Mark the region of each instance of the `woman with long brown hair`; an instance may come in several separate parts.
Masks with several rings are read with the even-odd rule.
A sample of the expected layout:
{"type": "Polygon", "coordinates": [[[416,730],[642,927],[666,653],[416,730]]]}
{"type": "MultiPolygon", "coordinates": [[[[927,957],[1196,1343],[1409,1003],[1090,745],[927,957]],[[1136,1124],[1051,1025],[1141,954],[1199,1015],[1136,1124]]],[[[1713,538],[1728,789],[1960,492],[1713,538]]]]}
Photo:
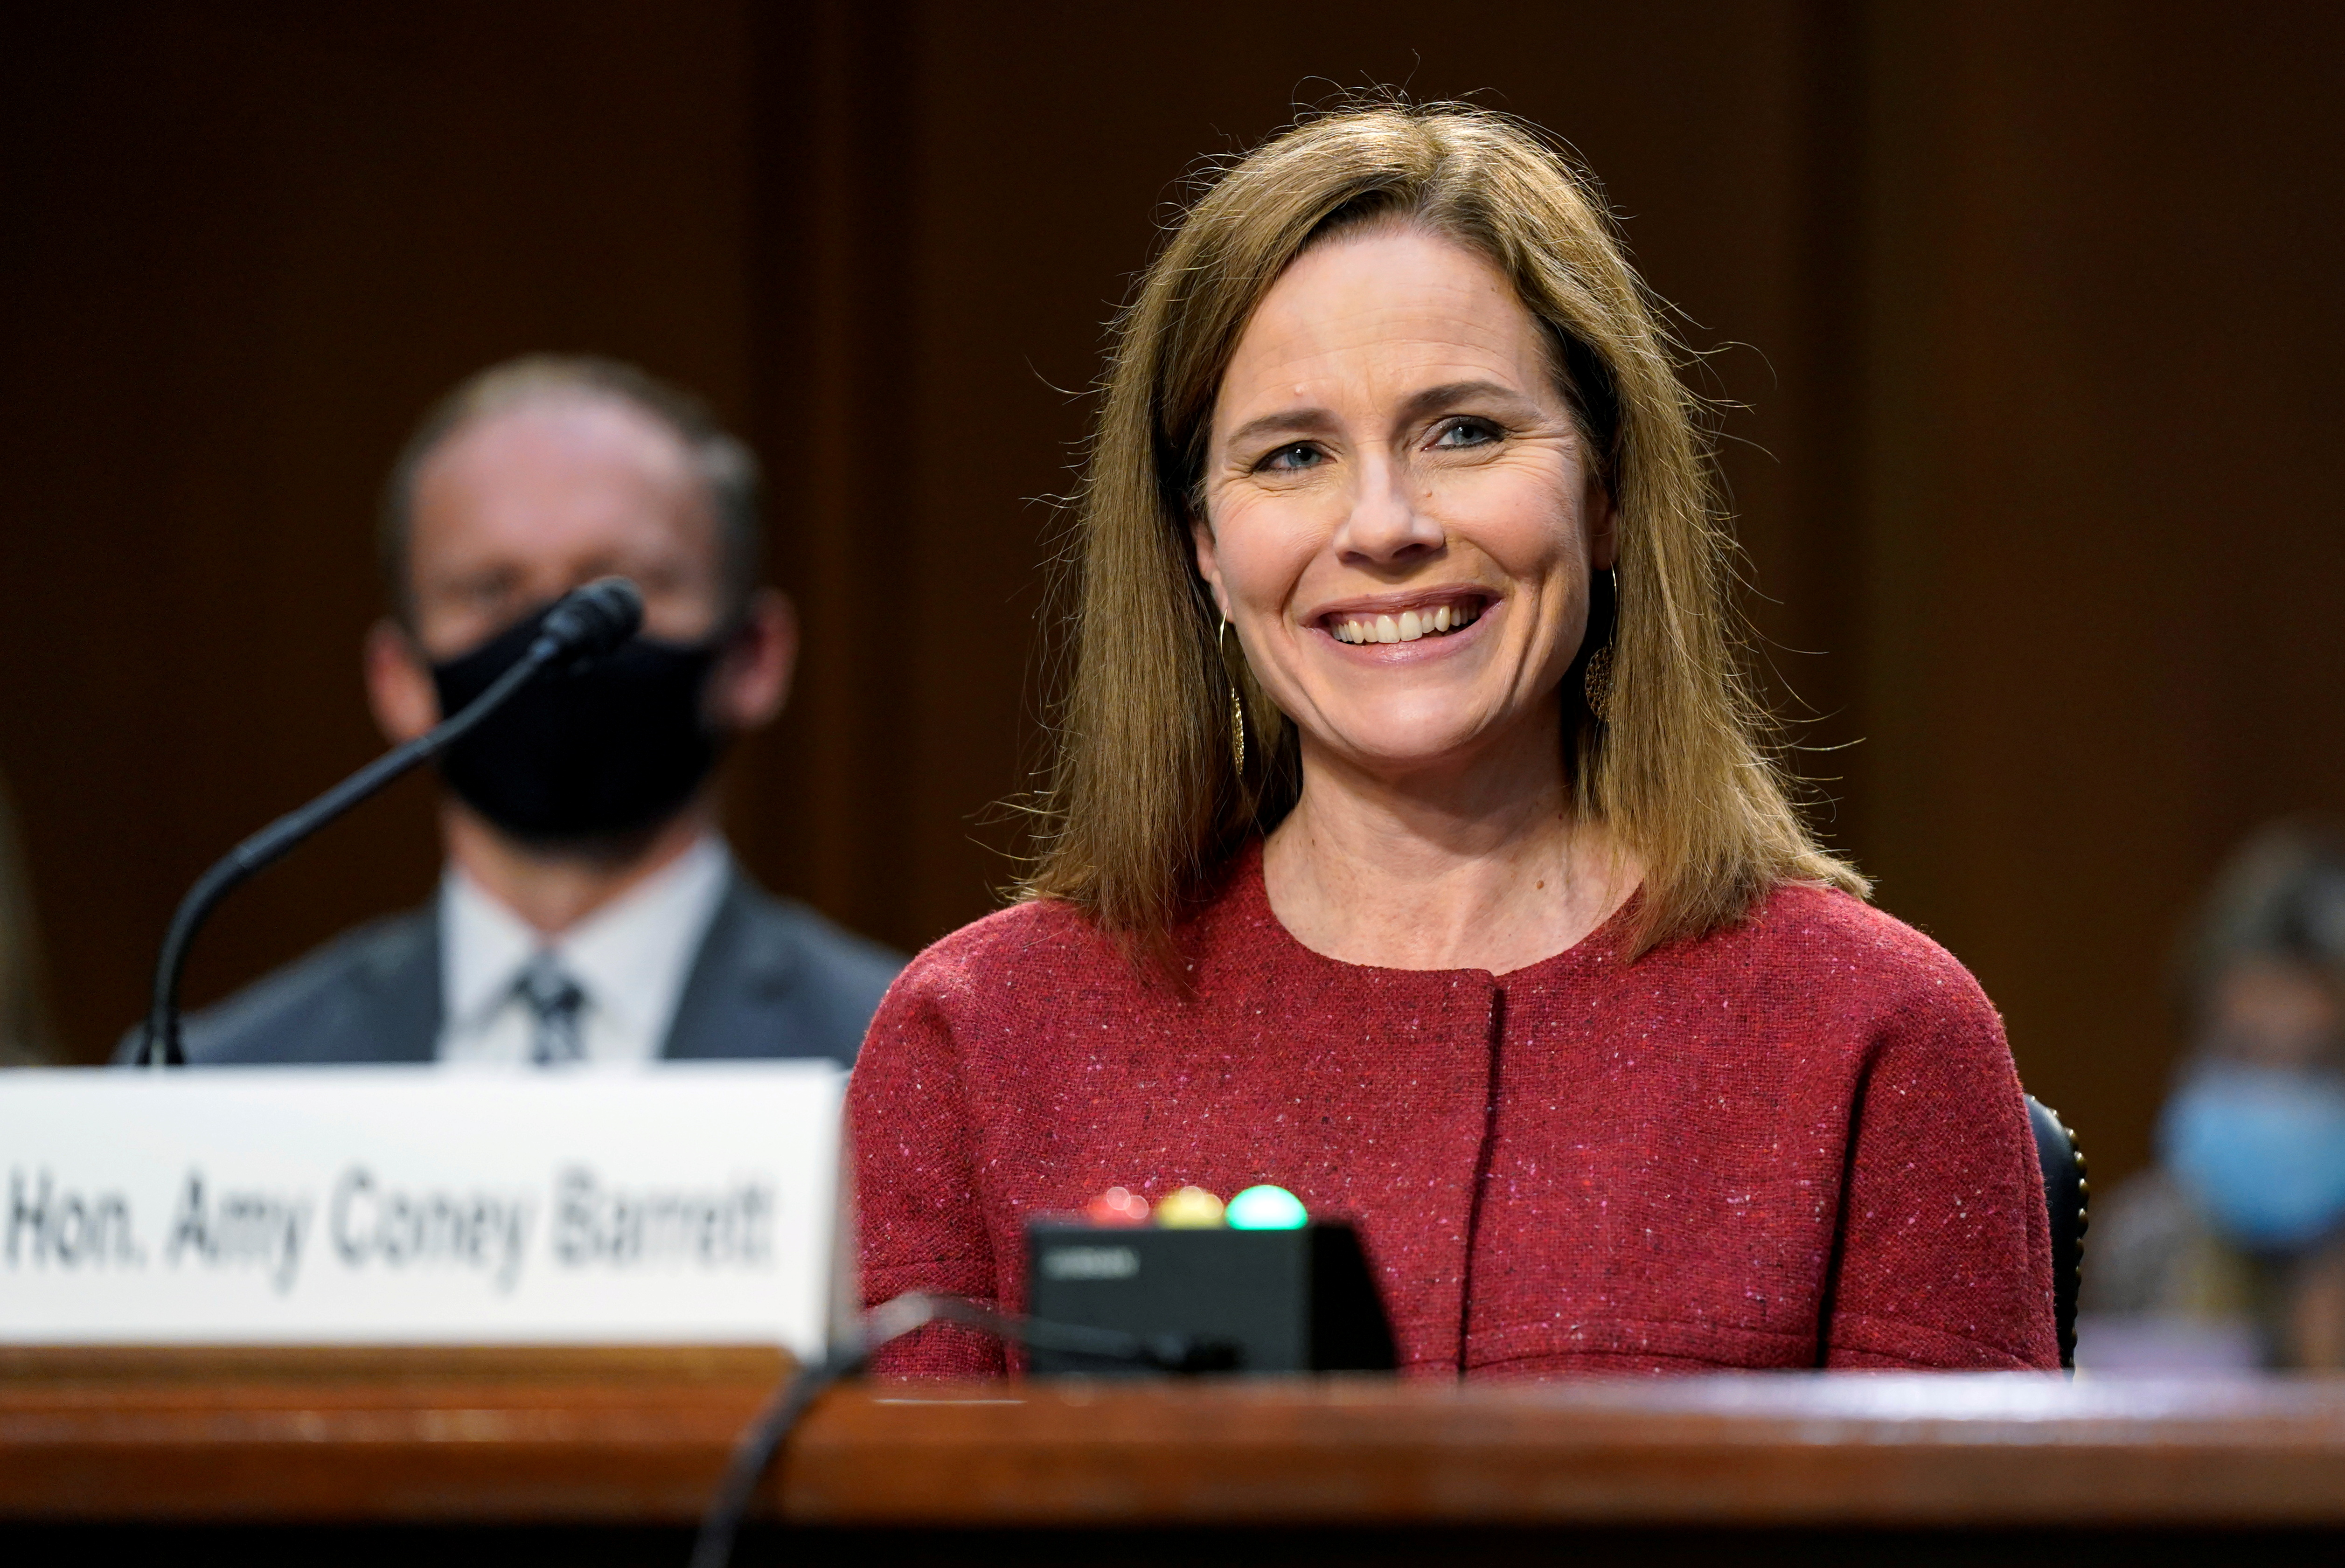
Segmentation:
{"type": "MultiPolygon", "coordinates": [[[[867,1300],[919,1289],[1018,1304],[1023,1220],[1120,1185],[1144,1197],[1273,1182],[1361,1227],[1407,1368],[1459,1372],[1781,1366],[2055,1367],[2048,1236],[2023,1100],[1996,1016],[1951,956],[1862,901],[1865,885],[1801,824],[1732,657],[1721,518],[1693,400],[1592,187],[1529,129],[1469,107],[1376,105],[1305,121],[1234,164],[1190,207],[1120,321],[1081,504],[1075,645],[1043,853],[1019,904],[942,940],[906,970],[875,1020],[851,1087],[867,1300]]],[[[1000,1352],[969,1336],[934,1330],[882,1362],[901,1372],[998,1371],[1000,1352]]]]}

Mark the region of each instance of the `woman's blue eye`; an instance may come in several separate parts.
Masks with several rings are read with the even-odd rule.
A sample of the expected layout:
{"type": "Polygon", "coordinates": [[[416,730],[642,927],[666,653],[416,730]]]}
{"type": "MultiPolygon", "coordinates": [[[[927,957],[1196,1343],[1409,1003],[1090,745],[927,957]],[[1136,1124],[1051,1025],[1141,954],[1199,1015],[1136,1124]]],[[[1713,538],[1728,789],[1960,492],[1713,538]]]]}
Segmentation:
{"type": "Polygon", "coordinates": [[[1433,443],[1436,448],[1456,449],[1487,444],[1499,439],[1499,431],[1493,426],[1480,420],[1459,420],[1444,427],[1433,443]]]}
{"type": "Polygon", "coordinates": [[[1316,448],[1305,443],[1296,443],[1274,450],[1264,459],[1260,466],[1264,468],[1291,470],[1315,465],[1322,458],[1316,448]]]}

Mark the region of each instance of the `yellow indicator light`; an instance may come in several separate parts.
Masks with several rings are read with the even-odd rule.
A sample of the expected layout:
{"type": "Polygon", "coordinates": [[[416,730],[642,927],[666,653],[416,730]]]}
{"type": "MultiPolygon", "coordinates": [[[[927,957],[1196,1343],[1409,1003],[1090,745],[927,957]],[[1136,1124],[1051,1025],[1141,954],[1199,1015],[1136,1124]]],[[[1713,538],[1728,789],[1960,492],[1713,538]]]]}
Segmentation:
{"type": "Polygon", "coordinates": [[[1213,1193],[1193,1186],[1184,1186],[1167,1195],[1155,1204],[1153,1218],[1159,1227],[1184,1229],[1217,1228],[1224,1224],[1224,1209],[1222,1200],[1213,1193]]]}

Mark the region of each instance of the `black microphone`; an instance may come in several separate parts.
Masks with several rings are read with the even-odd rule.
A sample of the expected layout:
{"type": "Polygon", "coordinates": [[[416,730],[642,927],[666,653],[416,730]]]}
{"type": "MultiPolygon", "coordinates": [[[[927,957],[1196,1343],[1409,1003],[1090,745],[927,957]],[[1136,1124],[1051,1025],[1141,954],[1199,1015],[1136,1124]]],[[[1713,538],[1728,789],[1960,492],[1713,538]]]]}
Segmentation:
{"type": "MultiPolygon", "coordinates": [[[[573,663],[613,652],[639,631],[644,616],[643,598],[634,584],[625,577],[611,576],[586,584],[564,595],[548,611],[538,636],[523,661],[538,660],[543,663],[573,663]]],[[[487,693],[464,712],[476,713],[486,700],[487,693]]]]}
{"type": "Polygon", "coordinates": [[[206,918],[227,894],[325,825],[462,737],[543,673],[613,652],[636,632],[643,620],[643,600],[634,583],[614,575],[569,592],[547,612],[539,633],[522,658],[475,700],[424,734],[389,752],[312,801],[272,823],[235,847],[199,878],[179,904],[168,930],[156,967],[147,1029],[135,1061],[139,1065],[185,1066],[179,1029],[179,992],[188,948],[206,918]]]}

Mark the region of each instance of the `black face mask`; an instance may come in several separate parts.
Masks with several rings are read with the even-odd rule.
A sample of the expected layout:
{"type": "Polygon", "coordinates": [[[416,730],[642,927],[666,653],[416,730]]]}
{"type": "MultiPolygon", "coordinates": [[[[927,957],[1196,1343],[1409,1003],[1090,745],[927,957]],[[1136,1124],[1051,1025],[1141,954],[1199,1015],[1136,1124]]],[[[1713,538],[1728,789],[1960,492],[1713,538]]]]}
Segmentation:
{"type": "MultiPolygon", "coordinates": [[[[716,762],[719,740],[703,715],[704,693],[723,642],[689,646],[637,637],[610,655],[572,670],[543,674],[440,756],[440,768],[449,787],[481,816],[518,839],[543,845],[574,845],[623,837],[655,826],[675,814],[696,791],[716,762]]],[[[431,668],[443,717],[460,712],[522,657],[539,631],[550,604],[470,652],[431,668]]]]}

